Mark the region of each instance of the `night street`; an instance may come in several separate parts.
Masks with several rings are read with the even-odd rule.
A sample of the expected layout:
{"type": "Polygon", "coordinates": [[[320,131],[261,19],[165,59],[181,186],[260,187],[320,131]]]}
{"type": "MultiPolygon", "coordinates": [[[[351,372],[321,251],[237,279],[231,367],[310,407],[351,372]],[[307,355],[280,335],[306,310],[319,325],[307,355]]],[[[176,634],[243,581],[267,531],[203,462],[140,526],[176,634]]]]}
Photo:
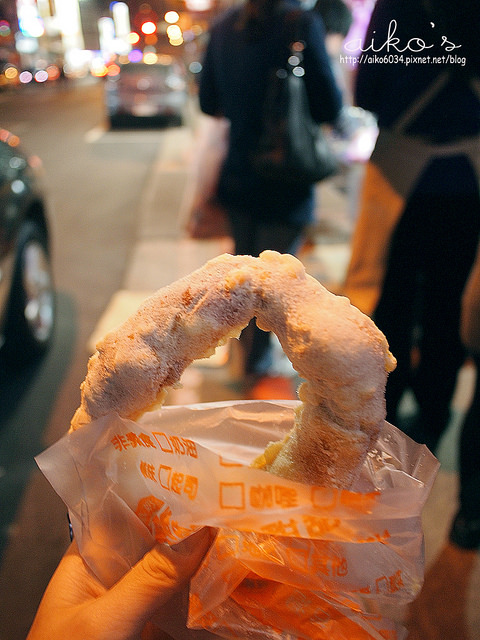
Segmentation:
{"type": "MultiPolygon", "coordinates": [[[[24,149],[42,160],[51,208],[57,312],[53,343],[43,358],[16,372],[7,367],[0,352],[0,640],[25,640],[43,593],[70,540],[66,507],[37,466],[34,457],[65,435],[80,401],[80,389],[95,342],[130,315],[147,295],[200,267],[211,258],[233,250],[231,237],[194,240],[185,232],[187,205],[203,122],[193,96],[189,96],[187,118],[182,126],[110,129],[105,107],[104,80],[88,78],[24,86],[0,91],[0,127],[18,135],[24,149]]],[[[459,376],[452,404],[452,420],[435,453],[441,465],[421,514],[424,539],[412,540],[408,529],[418,516],[406,519],[394,553],[424,553],[429,587],[412,618],[414,623],[444,602],[453,633],[412,636],[409,640],[440,638],[447,640],[480,640],[480,554],[469,550],[466,562],[458,561],[463,552],[445,543],[458,502],[458,434],[474,388],[475,370],[468,359],[459,376]]],[[[333,292],[340,292],[349,261],[364,164],[354,161],[333,178],[320,182],[312,234],[298,255],[308,273],[333,292]]],[[[255,398],[245,391],[239,345],[224,345],[211,359],[194,361],[183,374],[179,386],[169,390],[166,404],[184,405],[216,401],[277,399],[295,396],[300,379],[277,343],[273,373],[255,398]]],[[[410,495],[405,489],[405,472],[386,456],[386,465],[393,465],[394,486],[404,491],[398,505],[385,502],[389,508],[410,509],[419,496],[421,482],[410,495]]],[[[402,406],[405,419],[415,415],[415,398],[407,393],[402,406]]],[[[407,604],[399,607],[390,601],[392,619],[407,621],[407,604]]],[[[395,588],[400,584],[390,572],[384,584],[395,588]]],[[[401,456],[409,464],[406,445],[399,438],[401,456]]],[[[90,519],[89,505],[82,492],[80,502],[90,519]]],[[[383,557],[383,539],[378,538],[378,557],[383,557]]],[[[412,568],[406,564],[401,570],[409,580],[412,568]]],[[[372,460],[381,459],[376,448],[372,460]]],[[[372,611],[379,604],[372,598],[372,611]]]]}
{"type": "Polygon", "coordinates": [[[43,360],[16,375],[0,363],[0,575],[0,640],[24,640],[42,593],[69,540],[65,508],[35,465],[33,457],[64,434],[79,401],[79,386],[85,375],[87,359],[87,341],[112,294],[120,287],[133,244],[144,191],[153,162],[161,147],[165,133],[163,129],[108,131],[105,124],[102,82],[90,80],[80,83],[73,81],[46,86],[33,86],[0,93],[1,127],[15,132],[28,152],[39,156],[43,161],[46,185],[52,204],[54,240],[54,273],[57,290],[57,323],[53,346],[43,360]]]}

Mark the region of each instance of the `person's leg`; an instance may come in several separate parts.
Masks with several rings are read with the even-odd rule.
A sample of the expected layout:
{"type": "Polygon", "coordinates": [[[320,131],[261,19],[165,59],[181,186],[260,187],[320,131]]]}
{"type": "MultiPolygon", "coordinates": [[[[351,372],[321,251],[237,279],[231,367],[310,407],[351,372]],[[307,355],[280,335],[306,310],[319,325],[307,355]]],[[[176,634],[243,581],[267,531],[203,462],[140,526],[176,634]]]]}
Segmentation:
{"type": "MultiPolygon", "coordinates": [[[[256,225],[254,245],[252,255],[258,256],[263,251],[268,249],[277,251],[281,253],[294,253],[301,241],[302,227],[288,225],[280,223],[266,223],[260,222],[256,225]]],[[[272,356],[271,337],[269,333],[259,329],[254,320],[250,324],[249,328],[243,340],[249,339],[250,343],[248,348],[245,368],[247,374],[260,375],[267,375],[272,365],[272,356]]]]}
{"type": "MultiPolygon", "coordinates": [[[[420,342],[420,361],[413,380],[412,385],[419,408],[418,424],[421,430],[418,435],[418,440],[424,442],[434,453],[441,437],[449,424],[450,416],[450,406],[456,384],[458,372],[465,359],[465,352],[458,337],[458,329],[459,308],[457,296],[452,295],[449,308],[445,308],[440,298],[436,298],[433,305],[430,296],[425,297],[426,306],[423,330],[420,342]]],[[[447,300],[443,301],[448,305],[447,300]]]]}
{"type": "Polygon", "coordinates": [[[279,222],[259,222],[256,229],[255,248],[256,255],[258,255],[263,251],[268,249],[284,253],[295,255],[302,242],[305,225],[291,225],[279,222]]]}
{"type": "MultiPolygon", "coordinates": [[[[235,254],[240,255],[251,255],[257,257],[263,251],[268,249],[277,251],[281,253],[293,253],[300,243],[303,227],[297,225],[291,226],[286,224],[274,222],[270,223],[260,221],[252,212],[240,210],[230,210],[229,216],[235,247],[235,254]]],[[[240,337],[244,360],[244,369],[246,376],[254,378],[262,375],[266,375],[271,367],[272,361],[270,334],[259,329],[253,319],[243,331],[240,337]]]]}
{"type": "Polygon", "coordinates": [[[252,214],[246,211],[233,209],[228,211],[228,214],[232,235],[234,242],[235,255],[253,255],[255,244],[255,238],[256,226],[255,219],[252,214]]]}
{"type": "Polygon", "coordinates": [[[412,380],[412,387],[420,408],[418,421],[419,435],[424,443],[434,450],[449,421],[450,405],[456,382],[457,375],[465,357],[459,334],[460,302],[464,286],[475,257],[480,229],[480,199],[477,179],[468,159],[462,156],[433,159],[422,176],[412,197],[416,202],[418,225],[420,270],[422,274],[422,287],[420,317],[419,362],[412,380]]]}
{"type": "Polygon", "coordinates": [[[391,351],[397,360],[397,365],[394,371],[389,374],[386,389],[387,421],[399,427],[398,406],[405,390],[409,387],[411,376],[411,354],[413,339],[415,305],[418,288],[418,260],[416,253],[415,231],[416,227],[416,211],[414,206],[408,204],[392,237],[388,263],[379,301],[373,315],[374,321],[386,336],[391,351]]]}
{"type": "Polygon", "coordinates": [[[420,362],[412,385],[420,407],[419,423],[423,429],[425,442],[433,452],[449,423],[451,402],[455,388],[458,372],[465,359],[465,350],[461,343],[459,330],[461,298],[467,278],[476,255],[479,226],[478,220],[471,212],[475,212],[475,201],[467,197],[434,197],[425,202],[425,213],[430,216],[431,226],[424,250],[425,274],[422,315],[422,332],[420,344],[420,362]]]}
{"type": "Polygon", "coordinates": [[[474,395],[464,420],[461,431],[459,445],[459,474],[460,480],[459,503],[459,509],[453,522],[450,533],[450,540],[459,547],[470,549],[480,548],[480,353],[473,355],[476,371],[476,379],[474,395]]]}

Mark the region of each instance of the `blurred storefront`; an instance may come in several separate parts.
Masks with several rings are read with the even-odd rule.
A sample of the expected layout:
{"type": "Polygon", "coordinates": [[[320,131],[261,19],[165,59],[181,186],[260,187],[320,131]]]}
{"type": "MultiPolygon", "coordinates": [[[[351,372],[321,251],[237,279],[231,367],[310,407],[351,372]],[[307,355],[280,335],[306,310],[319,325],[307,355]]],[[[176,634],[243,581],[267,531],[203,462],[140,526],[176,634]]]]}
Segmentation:
{"type": "MultiPolygon", "coordinates": [[[[212,20],[229,6],[243,0],[151,0],[147,3],[142,0],[113,1],[105,0],[0,0],[0,87],[14,86],[31,81],[43,82],[64,77],[76,77],[92,74],[96,76],[107,75],[110,62],[154,61],[156,55],[170,55],[182,60],[193,75],[201,70],[201,59],[212,20]]],[[[366,28],[375,0],[346,0],[352,9],[354,20],[349,37],[362,38],[366,28]]],[[[312,6],[316,0],[303,0],[306,7],[312,6]]]]}
{"type": "Polygon", "coordinates": [[[63,75],[74,76],[90,72],[94,60],[100,58],[106,63],[118,56],[128,56],[131,51],[135,51],[134,56],[145,53],[168,53],[193,59],[201,44],[202,38],[207,31],[212,17],[227,6],[223,0],[156,0],[150,4],[143,2],[108,2],[104,0],[0,0],[0,71],[3,77],[0,85],[21,83],[19,77],[23,70],[29,70],[33,73],[37,68],[58,64],[63,75]]]}

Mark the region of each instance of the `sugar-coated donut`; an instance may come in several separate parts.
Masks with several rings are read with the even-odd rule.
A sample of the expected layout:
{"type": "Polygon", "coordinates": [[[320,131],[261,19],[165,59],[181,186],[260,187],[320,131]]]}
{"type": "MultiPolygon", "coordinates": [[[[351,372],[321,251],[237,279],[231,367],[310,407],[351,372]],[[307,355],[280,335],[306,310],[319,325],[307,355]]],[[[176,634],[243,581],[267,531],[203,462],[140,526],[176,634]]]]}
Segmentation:
{"type": "Polygon", "coordinates": [[[101,341],[89,362],[87,375],[81,390],[81,403],[72,420],[71,428],[75,429],[112,411],[124,417],[135,419],[148,410],[162,403],[167,390],[178,383],[185,368],[194,360],[208,356],[230,337],[237,336],[254,316],[260,329],[274,332],[299,376],[305,380],[299,390],[300,405],[295,418],[295,425],[285,441],[271,444],[253,465],[290,479],[323,486],[349,487],[355,479],[368,451],[376,441],[385,417],[384,391],[388,373],[396,366],[385,337],[370,319],[350,304],[347,298],[331,294],[314,278],[306,274],[302,263],[292,256],[265,250],[260,257],[221,255],[189,275],[160,290],[144,302],[133,316],[101,341]]]}

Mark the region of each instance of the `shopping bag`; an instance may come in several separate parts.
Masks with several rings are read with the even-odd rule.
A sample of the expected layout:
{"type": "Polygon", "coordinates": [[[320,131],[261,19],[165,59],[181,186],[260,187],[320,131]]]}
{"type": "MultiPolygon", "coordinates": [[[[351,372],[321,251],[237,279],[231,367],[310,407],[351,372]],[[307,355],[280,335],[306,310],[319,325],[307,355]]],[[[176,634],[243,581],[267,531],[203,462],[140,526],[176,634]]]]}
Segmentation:
{"type": "Polygon", "coordinates": [[[208,239],[229,236],[230,230],[226,211],[217,198],[217,189],[220,172],[228,149],[229,123],[225,118],[217,118],[201,115],[196,137],[194,153],[191,164],[189,176],[181,208],[181,217],[185,222],[185,229],[190,238],[197,239],[208,239]]]}
{"type": "Polygon", "coordinates": [[[302,11],[295,10],[286,14],[292,19],[293,33],[293,41],[290,45],[290,54],[284,65],[271,73],[262,110],[262,132],[251,155],[251,162],[256,173],[266,179],[294,185],[309,185],[323,180],[338,172],[340,166],[338,158],[322,128],[312,117],[304,78],[305,70],[302,64],[305,42],[302,38],[302,11]]]}
{"type": "Polygon", "coordinates": [[[269,180],[274,180],[289,184],[315,184],[337,173],[339,169],[339,161],[328,139],[324,134],[321,126],[314,121],[310,113],[307,94],[303,78],[295,75],[290,71],[280,70],[273,74],[268,93],[262,134],[252,154],[252,164],[257,174],[269,180]]]}
{"type": "Polygon", "coordinates": [[[379,167],[370,160],[366,165],[364,179],[361,192],[359,212],[351,243],[351,254],[342,290],[342,294],[349,298],[350,302],[367,315],[372,315],[378,302],[384,280],[392,236],[404,208],[405,200],[390,184],[379,167]]]}
{"type": "Polygon", "coordinates": [[[239,401],[166,408],[146,414],[135,423],[112,414],[70,433],[36,458],[39,466],[68,507],[80,553],[102,583],[108,586],[117,581],[156,541],[173,545],[205,525],[216,528],[219,534],[190,585],[186,626],[180,634],[169,626],[174,623],[164,618],[157,625],[177,639],[192,640],[207,630],[219,638],[265,640],[398,640],[404,637],[403,627],[395,617],[418,593],[422,585],[424,566],[421,514],[439,464],[425,446],[417,444],[387,422],[352,491],[305,485],[278,477],[249,465],[270,441],[280,439],[292,428],[297,401],[239,401]]]}

